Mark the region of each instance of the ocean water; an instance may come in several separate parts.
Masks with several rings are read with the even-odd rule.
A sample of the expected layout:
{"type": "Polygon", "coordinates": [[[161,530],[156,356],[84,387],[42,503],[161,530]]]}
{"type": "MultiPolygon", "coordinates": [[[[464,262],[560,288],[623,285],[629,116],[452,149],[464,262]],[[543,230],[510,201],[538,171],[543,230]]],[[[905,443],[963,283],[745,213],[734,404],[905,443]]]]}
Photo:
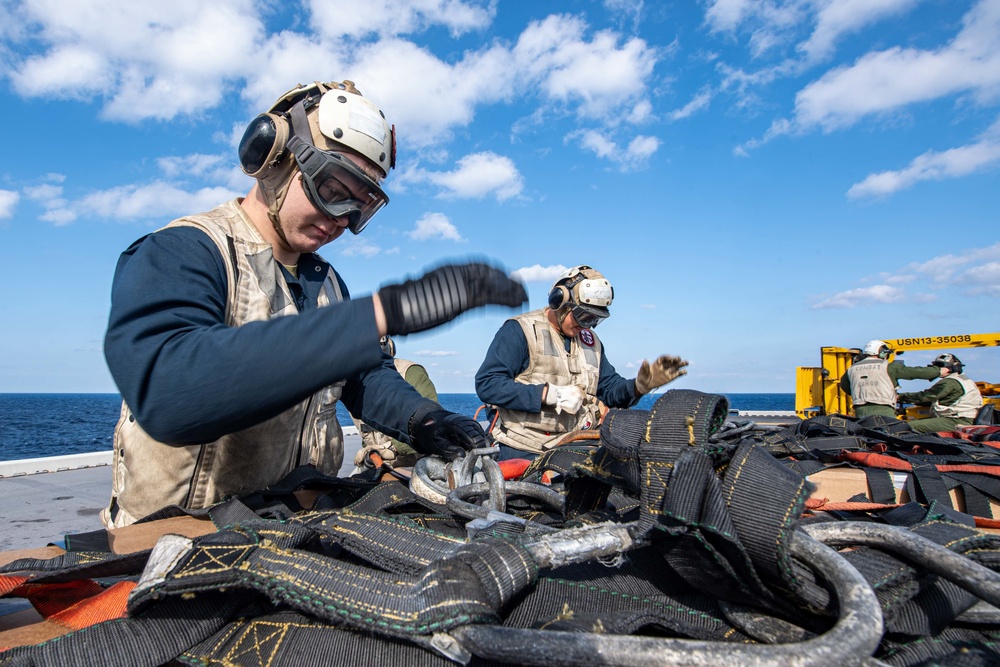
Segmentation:
{"type": "MultiPolygon", "coordinates": [[[[121,400],[119,394],[0,394],[0,460],[12,460],[82,453],[112,449],[112,439],[120,408],[121,400]]],[[[731,408],[747,410],[794,410],[794,394],[772,394],[727,394],[731,408]]],[[[443,407],[454,412],[474,416],[482,403],[475,394],[439,394],[439,400],[443,407]]],[[[659,395],[655,394],[644,397],[635,408],[649,410],[659,395]]],[[[342,406],[338,406],[338,414],[342,425],[352,425],[350,416],[342,406]]]]}

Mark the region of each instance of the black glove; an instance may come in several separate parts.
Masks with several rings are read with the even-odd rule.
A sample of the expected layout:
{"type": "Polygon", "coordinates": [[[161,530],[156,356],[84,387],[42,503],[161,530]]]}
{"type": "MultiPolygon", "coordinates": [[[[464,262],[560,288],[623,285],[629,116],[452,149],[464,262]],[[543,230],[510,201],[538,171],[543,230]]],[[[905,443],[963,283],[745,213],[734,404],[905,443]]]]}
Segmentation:
{"type": "Polygon", "coordinates": [[[378,292],[385,315],[388,335],[403,335],[426,330],[448,322],[467,310],[489,304],[495,304],[516,307],[529,300],[522,284],[507,277],[501,270],[483,263],[469,263],[454,265],[446,265],[431,271],[417,279],[407,281],[401,284],[383,286],[378,292]]]}
{"type": "Polygon", "coordinates": [[[435,455],[452,460],[464,455],[466,451],[489,446],[481,426],[472,418],[440,409],[430,411],[418,410],[411,418],[408,430],[410,434],[413,447],[423,453],[435,455]]]}

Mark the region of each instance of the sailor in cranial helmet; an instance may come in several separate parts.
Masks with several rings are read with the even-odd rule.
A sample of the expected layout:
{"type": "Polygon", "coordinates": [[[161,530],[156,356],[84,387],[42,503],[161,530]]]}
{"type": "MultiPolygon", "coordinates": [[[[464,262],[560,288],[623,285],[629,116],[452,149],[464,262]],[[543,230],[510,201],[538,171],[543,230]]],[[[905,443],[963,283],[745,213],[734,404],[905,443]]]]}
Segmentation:
{"type": "Polygon", "coordinates": [[[476,376],[476,390],[481,401],[496,408],[499,416],[490,434],[500,443],[500,459],[533,458],[558,442],[568,432],[598,426],[605,408],[626,408],[632,406],[645,394],[685,374],[688,362],[678,357],[663,355],[652,362],[644,361],[636,378],[629,380],[619,375],[611,364],[594,329],[609,316],[614,290],[604,275],[589,266],[581,265],[569,269],[556,280],[549,293],[547,307],[508,319],[497,333],[476,376]]]}
{"type": "Polygon", "coordinates": [[[115,275],[105,349],[107,363],[124,401],[115,435],[112,500],[101,516],[108,528],[127,525],[171,504],[195,510],[275,484],[296,467],[309,464],[327,475],[338,475],[345,452],[335,404],[341,400],[353,415],[422,453],[454,458],[487,442],[481,427],[470,417],[449,412],[408,385],[378,344],[381,336],[421,332],[449,322],[463,312],[491,303],[516,307],[528,300],[523,286],[489,263],[445,264],[417,278],[386,285],[373,294],[352,299],[341,277],[317,251],[349,230],[358,235],[390,200],[380,184],[395,164],[395,132],[380,109],[349,81],[297,85],[250,123],[238,148],[241,167],[255,182],[249,193],[206,212],[184,217],[140,239],[121,255],[115,275]]]}
{"type": "Polygon", "coordinates": [[[977,385],[963,373],[964,367],[961,361],[955,355],[946,353],[938,356],[932,363],[932,367],[938,369],[941,379],[925,391],[912,393],[899,393],[900,402],[930,406],[934,417],[912,420],[908,423],[914,431],[923,433],[955,430],[959,425],[971,425],[983,403],[983,398],[977,385]]]}
{"type": "Polygon", "coordinates": [[[840,380],[840,387],[851,396],[856,416],[880,415],[891,418],[896,418],[897,391],[899,379],[918,379],[931,380],[939,377],[939,369],[933,366],[919,367],[907,367],[900,361],[888,361],[893,352],[883,340],[870,340],[864,347],[851,366],[840,380]]]}

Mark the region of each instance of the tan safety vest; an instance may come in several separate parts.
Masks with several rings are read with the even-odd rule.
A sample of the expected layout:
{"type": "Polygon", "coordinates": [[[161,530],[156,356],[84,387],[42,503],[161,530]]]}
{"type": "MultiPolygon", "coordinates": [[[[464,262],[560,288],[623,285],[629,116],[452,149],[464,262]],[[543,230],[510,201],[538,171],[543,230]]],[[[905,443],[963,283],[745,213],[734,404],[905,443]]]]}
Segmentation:
{"type": "MultiPolygon", "coordinates": [[[[193,509],[208,507],[226,497],[266,488],[300,465],[312,464],[325,473],[336,475],[343,461],[343,436],[335,408],[343,389],[344,381],[326,387],[272,419],[201,445],[173,446],[156,441],[143,430],[124,401],[114,435],[113,490],[111,505],[100,513],[106,527],[125,526],[161,508],[174,504],[193,509]],[[113,520],[111,509],[117,507],[113,520]]],[[[241,208],[237,199],[202,214],[175,220],[166,227],[194,227],[206,232],[218,248],[229,275],[225,325],[235,327],[250,322],[297,314],[295,301],[268,244],[241,208]]],[[[317,303],[322,307],[343,299],[335,273],[329,269],[317,303]]]]}
{"type": "Polygon", "coordinates": [[[887,370],[889,362],[877,357],[868,357],[852,365],[847,371],[851,389],[851,397],[854,405],[858,406],[870,404],[879,405],[895,406],[898,400],[896,388],[888,374],[887,370]]]}
{"type": "Polygon", "coordinates": [[[529,363],[526,369],[514,378],[517,383],[528,384],[576,385],[584,389],[585,397],[581,408],[576,415],[564,412],[557,414],[554,406],[542,405],[540,414],[513,410],[498,406],[499,419],[492,432],[496,440],[515,449],[532,452],[541,452],[555,445],[561,436],[567,433],[597,425],[600,417],[599,402],[596,395],[599,378],[602,349],[601,342],[591,330],[584,330],[578,337],[571,339],[569,353],[564,349],[563,336],[554,329],[545,315],[546,308],[523,314],[513,318],[522,328],[529,351],[529,363]]]}
{"type": "Polygon", "coordinates": [[[980,390],[973,381],[963,374],[949,374],[946,378],[951,378],[960,382],[965,392],[953,405],[943,405],[938,402],[933,403],[931,408],[935,416],[957,419],[962,418],[973,419],[983,404],[983,399],[980,390]]]}
{"type": "MultiPolygon", "coordinates": [[[[358,419],[352,416],[353,421],[358,430],[361,435],[364,446],[371,446],[377,449],[384,449],[389,448],[392,441],[391,437],[366,425],[358,419]]],[[[394,358],[394,364],[398,372],[405,378],[406,373],[410,367],[417,365],[414,362],[398,358],[394,358]]]]}

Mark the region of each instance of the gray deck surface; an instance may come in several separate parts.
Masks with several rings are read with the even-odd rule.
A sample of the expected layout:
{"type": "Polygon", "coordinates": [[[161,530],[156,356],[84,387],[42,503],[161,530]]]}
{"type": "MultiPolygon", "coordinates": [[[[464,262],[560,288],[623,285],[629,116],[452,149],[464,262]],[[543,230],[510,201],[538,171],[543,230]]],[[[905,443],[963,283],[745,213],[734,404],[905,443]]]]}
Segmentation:
{"type": "MultiPolygon", "coordinates": [[[[58,471],[0,477],[0,543],[0,551],[27,549],[56,544],[62,546],[63,535],[103,529],[97,514],[109,503],[111,487],[111,467],[107,465],[69,470],[58,470],[63,464],[50,467],[58,471]]],[[[361,438],[354,429],[345,429],[345,452],[344,463],[339,474],[344,477],[352,473],[354,455],[361,448],[361,438]]],[[[52,461],[57,465],[63,457],[53,457],[52,461]]],[[[32,463],[44,460],[33,458],[32,463]]]]}

